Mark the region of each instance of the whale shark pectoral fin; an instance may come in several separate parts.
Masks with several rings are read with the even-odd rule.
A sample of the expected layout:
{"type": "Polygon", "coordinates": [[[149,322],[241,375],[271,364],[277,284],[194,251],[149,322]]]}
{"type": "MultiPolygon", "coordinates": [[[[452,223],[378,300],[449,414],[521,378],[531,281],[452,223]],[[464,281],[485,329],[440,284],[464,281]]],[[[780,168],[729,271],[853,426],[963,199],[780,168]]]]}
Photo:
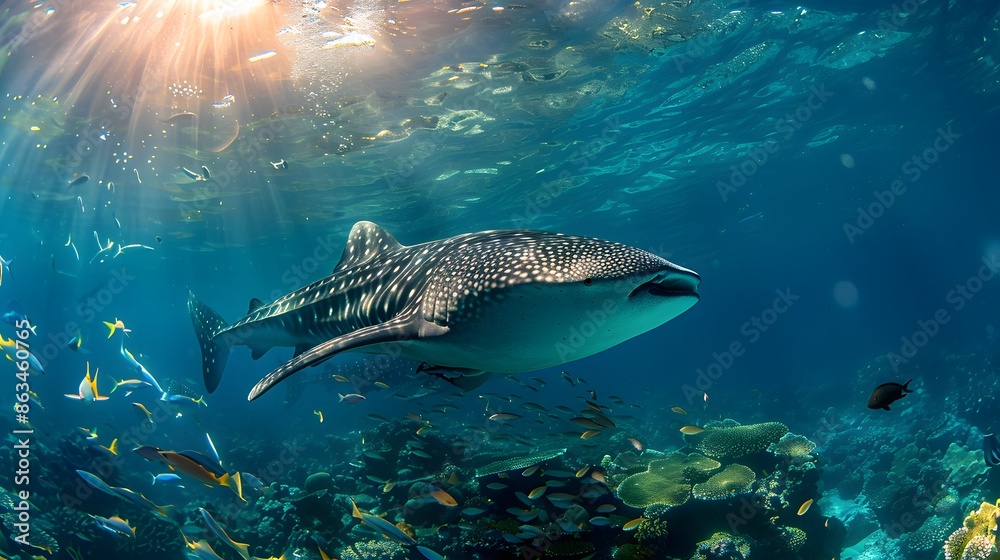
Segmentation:
{"type": "Polygon", "coordinates": [[[322,362],[341,352],[376,344],[382,344],[435,337],[447,333],[449,329],[425,321],[415,314],[410,313],[395,317],[387,322],[362,328],[322,343],[300,354],[268,374],[257,383],[248,395],[248,400],[254,400],[283,380],[302,369],[322,362]]]}

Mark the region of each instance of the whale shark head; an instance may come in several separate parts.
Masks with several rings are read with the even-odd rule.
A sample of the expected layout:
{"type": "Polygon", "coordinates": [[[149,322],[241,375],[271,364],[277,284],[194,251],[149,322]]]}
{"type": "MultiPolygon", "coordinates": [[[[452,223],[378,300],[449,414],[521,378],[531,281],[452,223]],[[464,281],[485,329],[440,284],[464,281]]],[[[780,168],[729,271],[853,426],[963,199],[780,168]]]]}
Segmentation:
{"type": "Polygon", "coordinates": [[[483,237],[460,247],[433,272],[428,292],[439,296],[428,319],[451,330],[434,343],[436,347],[446,343],[450,346],[436,362],[416,351],[413,356],[441,365],[456,365],[497,372],[519,372],[548,367],[591,355],[664,324],[693,306],[698,300],[699,275],[650,252],[616,242],[544,232],[529,231],[485,232],[483,237]]]}

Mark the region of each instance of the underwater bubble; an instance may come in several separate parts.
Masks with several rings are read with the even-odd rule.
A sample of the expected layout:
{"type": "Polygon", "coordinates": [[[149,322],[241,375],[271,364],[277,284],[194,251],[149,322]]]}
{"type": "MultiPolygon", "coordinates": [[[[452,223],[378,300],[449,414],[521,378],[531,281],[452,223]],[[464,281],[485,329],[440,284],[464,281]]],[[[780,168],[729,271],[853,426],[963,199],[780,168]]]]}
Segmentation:
{"type": "Polygon", "coordinates": [[[840,281],[835,284],[833,290],[834,298],[837,304],[844,308],[851,308],[855,307],[858,301],[858,290],[854,283],[849,281],[840,281]]]}

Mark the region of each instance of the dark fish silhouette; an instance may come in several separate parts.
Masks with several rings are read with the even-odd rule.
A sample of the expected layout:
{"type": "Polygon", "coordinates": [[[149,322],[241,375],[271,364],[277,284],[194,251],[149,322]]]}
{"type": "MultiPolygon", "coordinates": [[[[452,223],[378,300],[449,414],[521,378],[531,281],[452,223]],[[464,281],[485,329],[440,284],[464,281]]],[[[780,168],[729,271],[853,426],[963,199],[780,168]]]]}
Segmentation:
{"type": "Polygon", "coordinates": [[[880,385],[872,392],[867,405],[869,409],[879,409],[890,410],[889,405],[898,400],[906,396],[906,393],[914,392],[908,388],[908,384],[913,381],[910,378],[906,383],[901,385],[894,382],[885,383],[880,385]]]}
{"type": "Polygon", "coordinates": [[[993,467],[1000,465],[1000,438],[996,435],[991,433],[984,436],[984,444],[983,448],[985,461],[988,466],[993,467]]]}

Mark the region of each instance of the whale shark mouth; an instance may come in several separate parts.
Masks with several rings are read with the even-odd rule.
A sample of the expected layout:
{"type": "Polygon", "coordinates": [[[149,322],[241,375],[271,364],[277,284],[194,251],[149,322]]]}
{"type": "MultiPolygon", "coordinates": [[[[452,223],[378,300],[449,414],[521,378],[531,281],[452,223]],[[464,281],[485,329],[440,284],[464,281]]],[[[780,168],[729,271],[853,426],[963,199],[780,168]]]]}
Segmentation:
{"type": "Polygon", "coordinates": [[[697,274],[687,271],[668,271],[659,274],[651,280],[641,283],[629,294],[629,298],[644,294],[660,297],[693,297],[698,298],[697,288],[700,282],[700,278],[697,274]]]}

